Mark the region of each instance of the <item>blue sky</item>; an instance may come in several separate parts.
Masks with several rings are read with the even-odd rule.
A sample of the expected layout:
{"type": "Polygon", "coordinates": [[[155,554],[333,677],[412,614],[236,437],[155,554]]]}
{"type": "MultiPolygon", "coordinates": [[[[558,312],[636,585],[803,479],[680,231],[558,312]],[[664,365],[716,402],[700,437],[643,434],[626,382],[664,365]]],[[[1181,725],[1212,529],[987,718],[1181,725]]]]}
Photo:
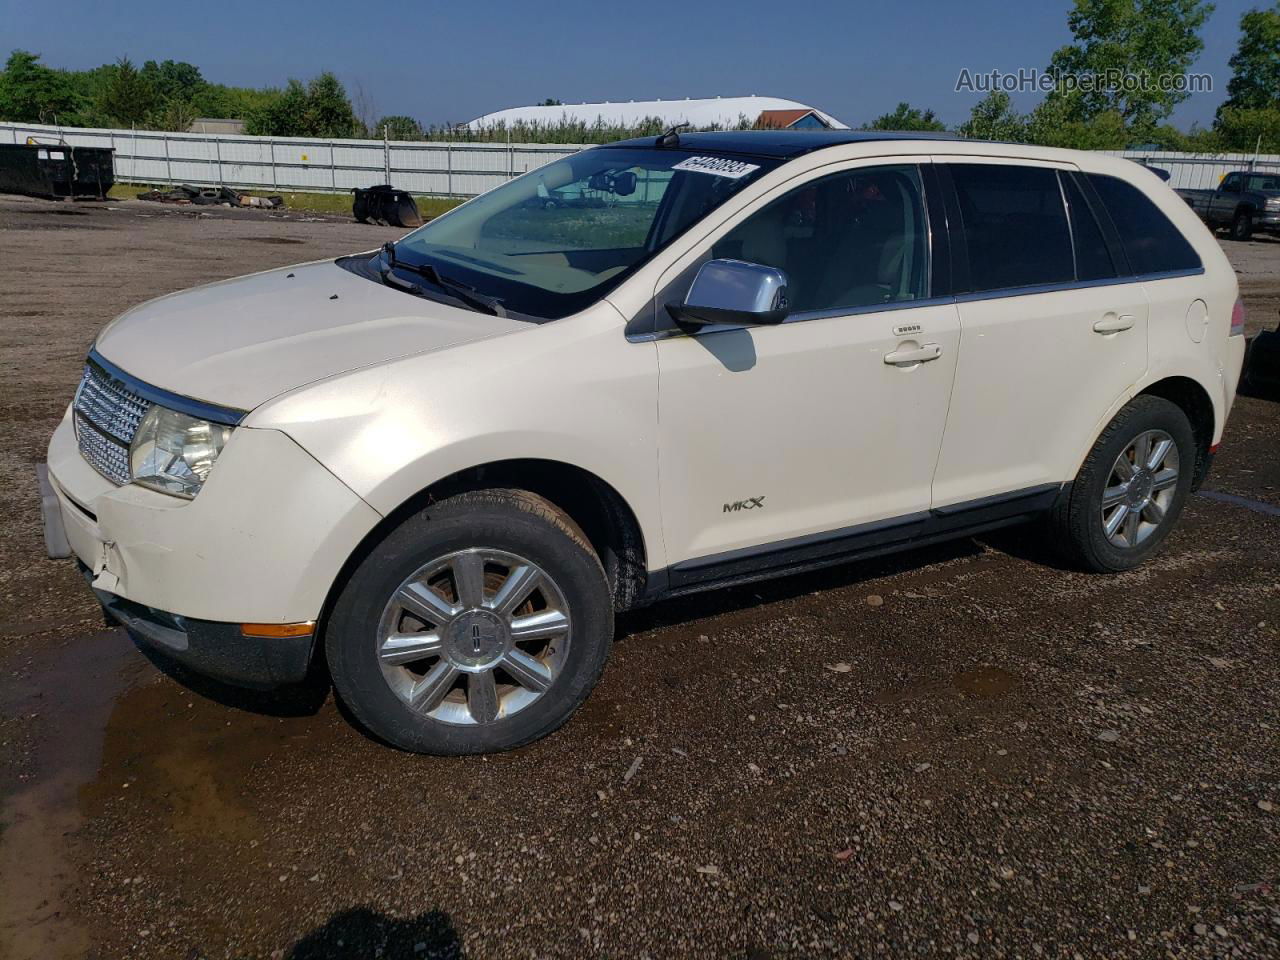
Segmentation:
{"type": "MultiPolygon", "coordinates": [[[[40,52],[48,65],[85,68],[127,56],[138,62],[170,58],[192,62],[212,81],[263,87],[332,68],[352,91],[360,86],[379,114],[406,113],[428,123],[467,120],[481,113],[553,97],[569,102],[756,94],[790,97],[822,108],[855,126],[891,109],[900,99],[933,108],[949,125],[963,120],[980,95],[953,92],[958,72],[1043,68],[1054,49],[1071,39],[1066,24],[1069,2],[999,0],[794,3],[757,0],[629,3],[546,0],[351,4],[350,0],[226,0],[217,4],[179,0],[157,3],[62,0],[55,5],[24,0],[0,0],[0,56],[16,46],[40,52]]],[[[1174,114],[1177,124],[1208,123],[1224,95],[1241,12],[1271,0],[1220,0],[1203,33],[1206,49],[1193,70],[1214,75],[1214,93],[1193,96],[1174,114]]],[[[1039,99],[1029,93],[1014,98],[1024,110],[1039,99]]]]}

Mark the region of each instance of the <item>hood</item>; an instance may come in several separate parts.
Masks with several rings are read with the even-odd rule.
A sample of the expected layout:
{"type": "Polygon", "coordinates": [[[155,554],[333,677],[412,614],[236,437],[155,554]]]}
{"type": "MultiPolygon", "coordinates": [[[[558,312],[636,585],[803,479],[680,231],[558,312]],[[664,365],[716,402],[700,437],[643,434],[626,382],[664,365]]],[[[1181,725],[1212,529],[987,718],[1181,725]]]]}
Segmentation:
{"type": "Polygon", "coordinates": [[[209,403],[248,410],[275,396],[311,382],[357,368],[529,328],[528,322],[500,318],[414,296],[359,276],[328,260],[237,278],[158,298],[128,311],[103,329],[95,346],[103,357],[145,383],[209,403]]]}

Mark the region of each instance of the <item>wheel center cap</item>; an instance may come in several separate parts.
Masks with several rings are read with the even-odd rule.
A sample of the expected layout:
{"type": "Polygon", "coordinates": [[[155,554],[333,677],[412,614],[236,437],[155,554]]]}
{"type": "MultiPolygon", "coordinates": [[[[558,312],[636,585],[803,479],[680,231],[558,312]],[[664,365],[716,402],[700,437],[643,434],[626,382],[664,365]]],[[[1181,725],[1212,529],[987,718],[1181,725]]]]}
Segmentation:
{"type": "Polygon", "coordinates": [[[454,619],[447,628],[445,640],[449,657],[458,667],[469,668],[487,667],[499,659],[505,651],[509,640],[509,631],[503,619],[488,610],[474,609],[465,612],[454,619]]]}
{"type": "Polygon", "coordinates": [[[1150,500],[1153,490],[1153,477],[1144,469],[1136,474],[1129,485],[1127,500],[1127,505],[1132,508],[1137,508],[1143,506],[1150,500]]]}

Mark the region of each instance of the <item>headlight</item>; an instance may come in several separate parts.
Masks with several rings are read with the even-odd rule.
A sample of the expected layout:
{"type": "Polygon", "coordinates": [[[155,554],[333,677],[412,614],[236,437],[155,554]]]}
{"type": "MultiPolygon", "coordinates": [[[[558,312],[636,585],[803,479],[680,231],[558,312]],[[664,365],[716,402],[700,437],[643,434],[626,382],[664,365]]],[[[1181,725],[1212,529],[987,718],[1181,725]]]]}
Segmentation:
{"type": "Polygon", "coordinates": [[[182,497],[192,498],[199,492],[215,461],[231,435],[232,427],[195,418],[154,404],[145,416],[136,433],[130,449],[130,465],[133,482],[182,497]]]}
{"type": "Polygon", "coordinates": [[[1274,197],[1270,198],[1267,198],[1265,202],[1266,207],[1270,209],[1275,209],[1280,208],[1280,197],[1274,197]]]}

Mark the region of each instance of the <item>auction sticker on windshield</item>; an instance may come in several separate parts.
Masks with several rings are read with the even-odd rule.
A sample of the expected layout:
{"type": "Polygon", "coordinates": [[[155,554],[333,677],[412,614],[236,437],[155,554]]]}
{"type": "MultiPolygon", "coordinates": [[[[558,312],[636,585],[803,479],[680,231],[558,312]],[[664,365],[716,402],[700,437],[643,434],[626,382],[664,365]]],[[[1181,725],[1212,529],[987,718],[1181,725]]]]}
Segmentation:
{"type": "Polygon", "coordinates": [[[675,165],[672,169],[694,172],[701,172],[733,179],[739,179],[759,169],[758,165],[725,158],[702,156],[692,156],[675,165]]]}

